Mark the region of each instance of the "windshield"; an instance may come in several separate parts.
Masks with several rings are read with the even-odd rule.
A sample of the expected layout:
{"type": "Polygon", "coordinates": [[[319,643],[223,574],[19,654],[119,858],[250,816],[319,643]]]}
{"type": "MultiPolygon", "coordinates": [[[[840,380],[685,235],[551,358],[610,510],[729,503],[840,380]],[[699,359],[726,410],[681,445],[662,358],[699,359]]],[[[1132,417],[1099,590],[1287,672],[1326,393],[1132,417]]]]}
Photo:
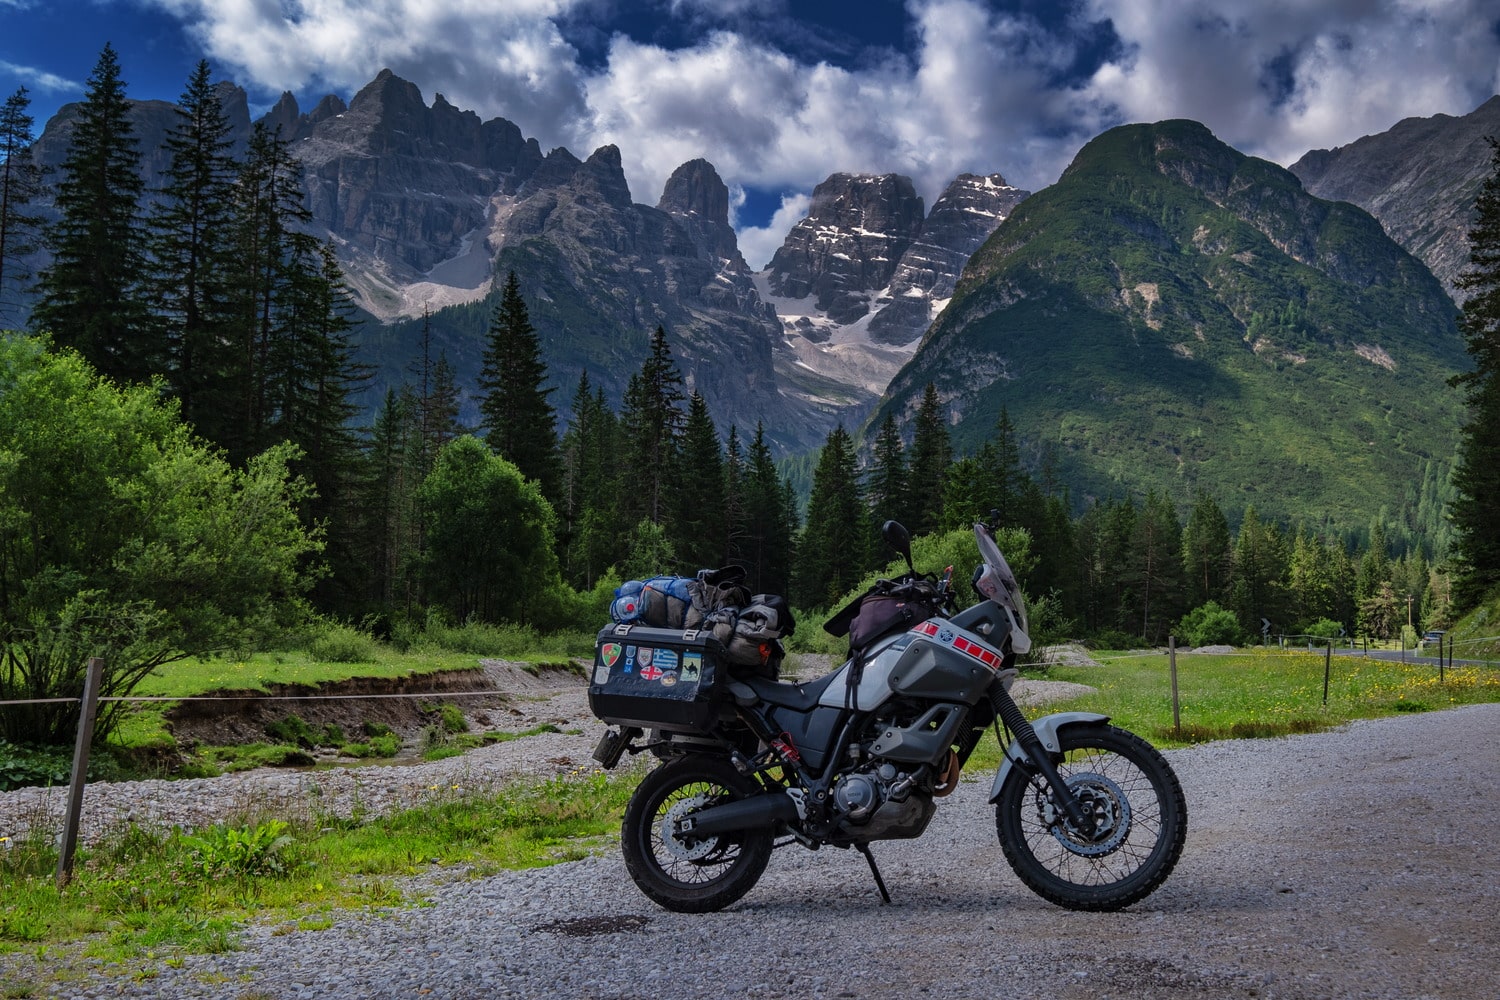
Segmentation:
{"type": "Polygon", "coordinates": [[[980,554],[986,567],[979,580],[978,587],[982,594],[1006,610],[1012,618],[1012,648],[1018,653],[1028,652],[1031,645],[1024,599],[1017,581],[989,529],[981,523],[975,523],[974,531],[980,554]]]}

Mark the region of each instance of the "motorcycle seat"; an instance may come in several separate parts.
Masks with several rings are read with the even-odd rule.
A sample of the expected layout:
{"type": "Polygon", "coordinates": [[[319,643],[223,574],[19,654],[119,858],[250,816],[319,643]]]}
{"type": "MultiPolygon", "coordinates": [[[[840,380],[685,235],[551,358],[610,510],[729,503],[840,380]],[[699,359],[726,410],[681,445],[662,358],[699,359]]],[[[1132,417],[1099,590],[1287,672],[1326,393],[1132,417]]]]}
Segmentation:
{"type": "Polygon", "coordinates": [[[791,683],[753,677],[744,678],[741,682],[752,690],[760,700],[773,705],[789,708],[795,711],[808,711],[817,706],[823,693],[839,673],[835,672],[805,683],[791,683]]]}

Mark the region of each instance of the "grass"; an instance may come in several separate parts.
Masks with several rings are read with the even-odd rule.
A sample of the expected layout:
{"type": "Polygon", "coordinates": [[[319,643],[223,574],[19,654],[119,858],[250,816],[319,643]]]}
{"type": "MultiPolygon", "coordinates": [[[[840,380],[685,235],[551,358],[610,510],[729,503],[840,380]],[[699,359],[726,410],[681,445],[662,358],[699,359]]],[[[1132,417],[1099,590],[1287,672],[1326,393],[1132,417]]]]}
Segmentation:
{"type": "Polygon", "coordinates": [[[260,652],[241,659],[192,658],[165,665],[144,679],[134,692],[137,696],[179,698],[199,696],[218,691],[244,691],[268,693],[277,685],[301,685],[310,687],[358,678],[379,678],[400,679],[447,671],[476,670],[478,665],[473,654],[423,650],[401,653],[387,646],[379,646],[373,660],[353,663],[320,661],[307,651],[260,652]]]}
{"type": "Polygon", "coordinates": [[[456,789],[434,786],[430,804],[387,817],[343,819],[319,815],[291,823],[272,817],[251,818],[239,827],[219,827],[195,834],[130,826],[78,854],[73,881],[60,893],[53,883],[56,855],[50,836],[41,832],[19,843],[0,843],[0,927],[0,996],[50,995],[60,983],[85,978],[148,979],[188,955],[235,949],[240,928],[250,919],[270,923],[278,934],[309,933],[332,926],[338,911],[420,905],[422,882],[413,876],[477,878],[504,869],[536,867],[584,857],[617,833],[625,802],[641,774],[637,769],[614,777],[581,768],[566,777],[514,784],[498,793],[462,794],[456,789]]]}
{"type": "MultiPolygon", "coordinates": [[[[1027,667],[1024,677],[1078,683],[1097,689],[1089,694],[1027,710],[1028,717],[1079,710],[1109,715],[1112,724],[1139,734],[1163,749],[1222,739],[1269,738],[1325,730],[1358,719],[1449,708],[1467,704],[1500,702],[1500,669],[1467,667],[1445,669],[1441,683],[1437,666],[1336,655],[1331,658],[1328,703],[1323,705],[1323,654],[1272,649],[1226,654],[1178,654],[1179,728],[1174,727],[1169,659],[1166,654],[1093,653],[1100,666],[1027,667]]],[[[972,777],[999,765],[1002,751],[991,734],[976,749],[965,772],[972,777]]]]}
{"type": "Polygon", "coordinates": [[[1111,715],[1115,723],[1168,747],[1219,739],[1281,736],[1330,728],[1352,720],[1500,700],[1500,671],[1483,668],[1449,668],[1440,683],[1437,666],[1336,655],[1331,658],[1327,705],[1323,703],[1324,655],[1302,651],[1264,650],[1225,655],[1179,654],[1177,658],[1181,728],[1173,727],[1169,657],[1159,654],[1113,657],[1103,653],[1100,667],[1050,667],[1045,678],[1079,683],[1096,687],[1098,692],[1047,707],[1047,711],[1093,711],[1111,715]]]}

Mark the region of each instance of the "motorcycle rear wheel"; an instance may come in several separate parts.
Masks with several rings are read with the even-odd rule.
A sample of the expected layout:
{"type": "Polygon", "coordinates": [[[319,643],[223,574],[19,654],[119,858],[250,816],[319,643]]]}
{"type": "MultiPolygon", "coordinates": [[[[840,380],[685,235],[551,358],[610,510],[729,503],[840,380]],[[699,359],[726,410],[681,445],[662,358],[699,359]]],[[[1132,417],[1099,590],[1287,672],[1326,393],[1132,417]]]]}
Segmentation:
{"type": "Polygon", "coordinates": [[[627,869],[642,892],[668,910],[691,913],[717,911],[738,900],[755,885],[768,863],[773,841],[770,829],[748,830],[711,836],[699,842],[673,836],[673,823],[696,810],[758,794],[762,788],[723,759],[699,754],[688,754],[660,765],[643,780],[628,803],[622,826],[622,849],[627,869]]]}
{"type": "Polygon", "coordinates": [[[1163,756],[1142,738],[1113,726],[1064,727],[1058,738],[1066,760],[1057,766],[1062,777],[1097,823],[1087,834],[1073,826],[1058,810],[1045,778],[1014,768],[1002,787],[997,804],[997,831],[1007,861],[1025,884],[1043,898],[1067,909],[1112,912],[1144,899],[1166,880],[1182,852],[1186,834],[1186,804],[1180,783],[1163,756]]]}

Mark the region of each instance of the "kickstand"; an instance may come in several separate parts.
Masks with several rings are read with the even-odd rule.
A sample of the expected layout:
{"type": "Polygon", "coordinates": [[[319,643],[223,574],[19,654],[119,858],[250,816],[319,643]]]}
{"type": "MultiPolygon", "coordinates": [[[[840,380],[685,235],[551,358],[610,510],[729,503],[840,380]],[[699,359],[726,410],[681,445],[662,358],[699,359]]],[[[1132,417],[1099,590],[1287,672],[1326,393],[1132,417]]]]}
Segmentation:
{"type": "Polygon", "coordinates": [[[869,847],[867,843],[858,843],[855,848],[866,858],[883,901],[883,905],[891,905],[891,898],[869,847]]]}

